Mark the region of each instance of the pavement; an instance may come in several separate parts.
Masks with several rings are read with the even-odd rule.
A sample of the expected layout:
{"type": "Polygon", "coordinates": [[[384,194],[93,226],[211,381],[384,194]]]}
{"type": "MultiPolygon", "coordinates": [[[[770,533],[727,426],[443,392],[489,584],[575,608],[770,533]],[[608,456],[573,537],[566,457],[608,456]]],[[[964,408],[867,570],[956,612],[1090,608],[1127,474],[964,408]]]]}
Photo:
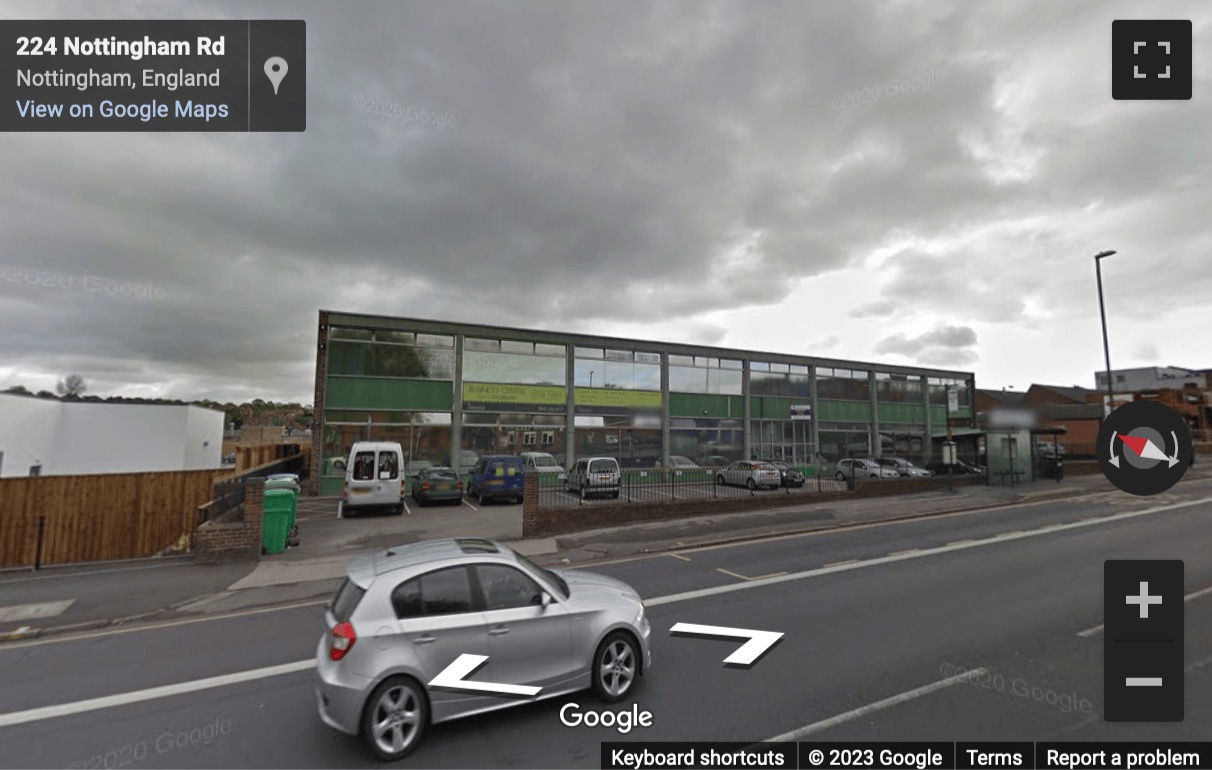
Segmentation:
{"type": "MultiPolygon", "coordinates": [[[[521,505],[511,504],[476,506],[466,501],[458,506],[410,507],[408,514],[337,519],[335,498],[302,498],[299,507],[300,546],[260,560],[213,565],[196,564],[187,556],[0,573],[0,642],[201,614],[229,613],[252,608],[313,603],[330,597],[339,585],[350,557],[406,543],[445,537],[472,536],[501,540],[545,566],[589,565],[632,558],[649,553],[753,540],[793,533],[844,528],[892,520],[936,516],[1029,502],[1099,494],[1126,497],[1099,475],[1009,487],[969,487],[896,497],[795,503],[772,509],[588,530],[559,537],[531,540],[521,538],[521,505]]],[[[1184,482],[1212,477],[1212,468],[1192,469],[1184,482]]]]}

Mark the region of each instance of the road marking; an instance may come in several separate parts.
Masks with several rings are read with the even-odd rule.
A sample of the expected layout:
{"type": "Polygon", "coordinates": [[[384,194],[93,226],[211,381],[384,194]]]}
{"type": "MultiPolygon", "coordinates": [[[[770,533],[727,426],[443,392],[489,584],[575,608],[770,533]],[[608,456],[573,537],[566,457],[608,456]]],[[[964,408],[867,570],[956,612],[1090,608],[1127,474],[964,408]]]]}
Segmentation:
{"type": "Polygon", "coordinates": [[[401,498],[402,503],[407,514],[410,515],[413,513],[410,507],[409,507],[406,499],[401,498]]]}
{"type": "Polygon", "coordinates": [[[61,614],[76,602],[73,598],[65,600],[0,607],[0,622],[7,622],[56,617],[61,614]]]}
{"type": "Polygon", "coordinates": [[[946,545],[951,546],[962,545],[977,542],[973,539],[963,539],[946,543],[946,545]]]}
{"type": "Polygon", "coordinates": [[[804,737],[830,728],[888,707],[894,706],[964,681],[969,681],[974,676],[978,677],[987,672],[983,667],[970,671],[966,671],[921,687],[886,698],[824,720],[809,724],[786,733],[766,739],[767,742],[791,742],[800,740],[804,737]]]}
{"type": "MultiPolygon", "coordinates": [[[[1184,596],[1184,602],[1188,602],[1207,595],[1212,594],[1212,586],[1190,593],[1184,596]]],[[[1084,630],[1077,633],[1078,637],[1087,638],[1096,635],[1104,629],[1103,623],[1084,630]]]]}
{"type": "Polygon", "coordinates": [[[471,505],[471,503],[467,500],[468,499],[462,498],[461,499],[462,504],[466,505],[473,510],[478,510],[475,506],[471,505]]]}
{"type": "Polygon", "coordinates": [[[1073,529],[1081,528],[1156,514],[1212,502],[1212,498],[1205,499],[1116,514],[1093,521],[1078,522],[1042,530],[1000,535],[966,544],[936,547],[896,556],[886,556],[842,566],[813,569],[775,577],[759,578],[747,582],[694,590],[672,595],[645,600],[646,605],[655,606],[709,597],[734,591],[761,587],[836,573],[936,555],[955,551],[964,550],[1073,529]]]}
{"type": "Polygon", "coordinates": [[[854,564],[858,563],[859,559],[850,559],[831,563],[824,565],[825,568],[830,568],[845,565],[854,564]]]}
{"type": "Polygon", "coordinates": [[[67,716],[189,693],[303,671],[315,667],[315,661],[310,659],[263,668],[222,675],[194,681],[139,690],[64,704],[17,712],[0,714],[0,728],[58,717],[67,716]]]}
{"type": "Polygon", "coordinates": [[[889,556],[895,557],[910,554],[920,553],[922,549],[918,548],[914,548],[891,553],[889,556]]]}
{"type": "Polygon", "coordinates": [[[673,558],[686,562],[690,562],[691,560],[690,558],[674,553],[669,553],[665,554],[673,558]]]}
{"type": "Polygon", "coordinates": [[[717,568],[717,571],[730,576],[746,581],[759,580],[772,577],[782,576],[787,574],[785,571],[754,577],[745,576],[741,574],[722,568],[717,568]]]}

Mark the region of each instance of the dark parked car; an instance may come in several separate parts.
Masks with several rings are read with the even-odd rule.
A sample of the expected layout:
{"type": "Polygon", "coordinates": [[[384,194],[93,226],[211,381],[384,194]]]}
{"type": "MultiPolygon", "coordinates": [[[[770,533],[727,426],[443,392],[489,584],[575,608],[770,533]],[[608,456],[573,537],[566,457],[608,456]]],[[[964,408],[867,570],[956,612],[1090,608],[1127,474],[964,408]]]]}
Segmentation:
{"type": "Polygon", "coordinates": [[[461,504],[463,495],[463,482],[452,468],[435,466],[424,469],[413,476],[411,482],[411,497],[423,506],[431,502],[443,501],[457,505],[461,504]]]}
{"type": "Polygon", "coordinates": [[[779,470],[781,481],[781,486],[787,488],[799,488],[805,485],[806,479],[803,473],[796,468],[789,465],[783,462],[776,461],[771,463],[775,468],[779,470]]]}

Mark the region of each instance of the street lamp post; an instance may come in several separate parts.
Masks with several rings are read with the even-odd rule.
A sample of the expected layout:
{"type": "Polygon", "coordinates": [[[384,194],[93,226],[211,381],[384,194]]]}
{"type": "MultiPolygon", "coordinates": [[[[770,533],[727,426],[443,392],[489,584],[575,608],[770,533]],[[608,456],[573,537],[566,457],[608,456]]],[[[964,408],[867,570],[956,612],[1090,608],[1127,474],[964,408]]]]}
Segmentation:
{"type": "Polygon", "coordinates": [[[1109,352],[1109,346],[1105,308],[1101,274],[1101,259],[1115,254],[1115,250],[1104,250],[1095,255],[1097,283],[1099,300],[1106,370],[1107,405],[1104,417],[1108,416],[1112,408],[1113,400],[1113,394],[1112,373],[1109,352]]]}

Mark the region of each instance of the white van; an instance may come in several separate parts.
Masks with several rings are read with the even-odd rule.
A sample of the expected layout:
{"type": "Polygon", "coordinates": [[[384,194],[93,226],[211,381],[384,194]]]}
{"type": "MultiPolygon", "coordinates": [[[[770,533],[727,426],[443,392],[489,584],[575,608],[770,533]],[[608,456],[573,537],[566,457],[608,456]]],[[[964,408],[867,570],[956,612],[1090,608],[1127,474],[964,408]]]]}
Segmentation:
{"type": "Polygon", "coordinates": [[[520,455],[525,468],[534,470],[540,473],[550,473],[561,474],[565,473],[565,469],[559,463],[552,454],[544,452],[522,452],[520,455]]]}
{"type": "Polygon", "coordinates": [[[566,477],[564,487],[566,493],[576,492],[582,500],[594,495],[602,495],[617,499],[620,493],[621,472],[618,461],[611,457],[593,457],[578,460],[566,477]]]}
{"type": "Polygon", "coordinates": [[[403,514],[406,479],[404,475],[404,459],[401,444],[393,442],[356,442],[352,447],[346,467],[345,483],[338,509],[338,518],[348,517],[363,511],[386,509],[397,515],[403,514]]]}

